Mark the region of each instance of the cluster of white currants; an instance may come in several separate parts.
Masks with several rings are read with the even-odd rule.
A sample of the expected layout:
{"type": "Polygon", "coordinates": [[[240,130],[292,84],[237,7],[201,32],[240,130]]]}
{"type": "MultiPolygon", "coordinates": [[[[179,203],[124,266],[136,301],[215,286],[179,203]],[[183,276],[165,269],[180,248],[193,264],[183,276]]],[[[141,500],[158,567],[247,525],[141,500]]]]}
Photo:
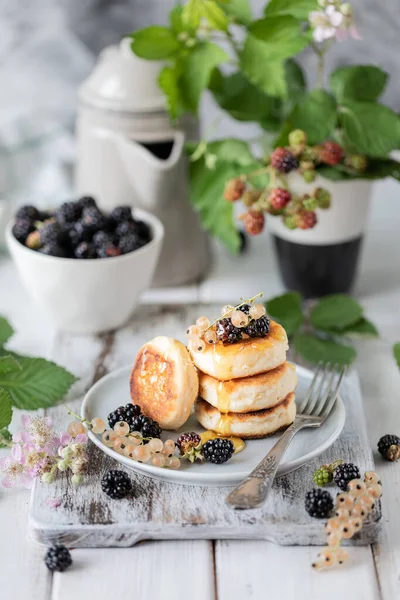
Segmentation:
{"type": "Polygon", "coordinates": [[[363,527],[364,521],[375,506],[375,501],[381,497],[382,493],[382,489],[379,475],[373,471],[365,473],[364,482],[360,479],[355,479],[350,481],[347,487],[347,492],[339,493],[336,499],[336,506],[335,517],[328,520],[325,526],[327,534],[327,542],[328,546],[319,553],[317,558],[311,566],[318,570],[331,567],[342,564],[348,560],[349,555],[340,545],[343,539],[349,539],[363,527]]]}

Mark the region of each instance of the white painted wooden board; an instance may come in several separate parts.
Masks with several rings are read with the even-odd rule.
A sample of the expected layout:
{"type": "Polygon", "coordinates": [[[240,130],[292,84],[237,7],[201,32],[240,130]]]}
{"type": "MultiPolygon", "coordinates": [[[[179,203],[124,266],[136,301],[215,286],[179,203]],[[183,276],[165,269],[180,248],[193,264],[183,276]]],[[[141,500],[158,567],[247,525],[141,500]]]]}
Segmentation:
{"type": "MultiPolygon", "coordinates": [[[[89,471],[85,484],[78,487],[71,486],[67,474],[52,485],[37,484],[34,488],[30,510],[30,529],[35,539],[44,543],[59,540],[71,547],[131,546],[141,540],[154,539],[265,539],[284,545],[322,545],[326,538],[322,522],[308,517],[304,509],[304,493],[313,487],[312,474],[318,464],[332,462],[338,458],[357,463],[362,471],[375,469],[368,444],[359,385],[356,373],[351,372],[342,387],[342,396],[346,406],[347,414],[345,429],[335,444],[319,458],[290,474],[277,479],[270,497],[264,508],[253,511],[234,511],[225,506],[226,488],[214,488],[174,485],[131,473],[134,487],[134,497],[118,501],[110,499],[101,491],[101,477],[110,468],[122,467],[93,445],[89,446],[89,471]],[[61,498],[61,505],[53,511],[49,510],[48,501],[55,497],[61,498]]],[[[380,525],[380,510],[378,505],[374,518],[352,539],[351,544],[369,544],[376,539],[380,525]]]]}

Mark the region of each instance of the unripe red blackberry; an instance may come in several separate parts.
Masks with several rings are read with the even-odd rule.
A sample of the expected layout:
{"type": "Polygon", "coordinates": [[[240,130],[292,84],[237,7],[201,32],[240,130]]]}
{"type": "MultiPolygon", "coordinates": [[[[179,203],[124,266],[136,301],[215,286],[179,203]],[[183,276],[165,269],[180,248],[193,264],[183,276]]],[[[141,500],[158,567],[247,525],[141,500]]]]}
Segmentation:
{"type": "Polygon", "coordinates": [[[224,194],[224,198],[230,202],[234,202],[240,199],[245,191],[246,187],[246,183],[239,178],[233,178],[228,181],[225,186],[224,194]]]}
{"type": "Polygon", "coordinates": [[[294,221],[297,227],[304,230],[313,228],[317,222],[317,216],[315,212],[306,210],[302,210],[295,215],[294,216],[294,221]]]}
{"type": "Polygon", "coordinates": [[[271,166],[277,170],[282,173],[288,173],[298,167],[298,162],[292,152],[286,148],[282,147],[278,147],[272,152],[271,157],[271,166]]]}
{"type": "Polygon", "coordinates": [[[249,235],[258,235],[263,231],[265,223],[265,218],[263,213],[257,211],[249,210],[244,216],[243,220],[245,229],[249,235]]]}
{"type": "Polygon", "coordinates": [[[281,210],[289,203],[291,199],[291,195],[289,191],[285,189],[281,188],[275,188],[271,190],[269,195],[268,200],[271,206],[275,210],[281,210]]]}
{"type": "Polygon", "coordinates": [[[320,161],[330,166],[334,166],[341,162],[344,156],[344,152],[341,146],[335,142],[329,141],[325,141],[318,149],[318,156],[320,161]]]}

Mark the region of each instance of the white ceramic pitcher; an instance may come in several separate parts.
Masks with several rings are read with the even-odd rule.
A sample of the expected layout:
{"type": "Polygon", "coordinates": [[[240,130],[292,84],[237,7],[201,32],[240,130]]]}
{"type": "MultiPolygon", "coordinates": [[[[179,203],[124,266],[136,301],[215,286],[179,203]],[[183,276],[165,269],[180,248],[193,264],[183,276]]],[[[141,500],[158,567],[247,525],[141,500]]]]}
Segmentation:
{"type": "Polygon", "coordinates": [[[79,194],[93,195],[103,210],[110,210],[118,204],[129,204],[152,212],[163,222],[165,229],[165,240],[157,270],[153,282],[153,286],[170,286],[184,284],[197,280],[203,275],[209,264],[209,250],[208,237],[200,227],[198,218],[190,205],[187,160],[184,149],[186,139],[198,139],[198,122],[192,119],[183,120],[176,127],[172,126],[164,106],[164,98],[156,80],[163,63],[141,60],[131,53],[129,39],[124,39],[119,46],[111,46],[103,51],[93,72],[80,88],[79,94],[80,104],[77,122],[77,155],[76,186],[79,194]]]}

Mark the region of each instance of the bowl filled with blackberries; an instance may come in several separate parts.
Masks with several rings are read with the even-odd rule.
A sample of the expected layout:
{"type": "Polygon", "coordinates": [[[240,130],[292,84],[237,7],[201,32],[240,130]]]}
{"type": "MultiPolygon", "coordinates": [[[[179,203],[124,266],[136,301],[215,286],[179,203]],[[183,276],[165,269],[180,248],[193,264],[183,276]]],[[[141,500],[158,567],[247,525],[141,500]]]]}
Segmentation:
{"type": "Polygon", "coordinates": [[[53,211],[42,211],[33,206],[25,205],[18,209],[6,232],[7,245],[27,290],[53,321],[58,329],[74,333],[98,333],[119,327],[129,320],[137,306],[142,293],[150,286],[162,246],[164,230],[160,221],[148,212],[120,205],[107,213],[99,208],[94,198],[86,196],[76,201],[66,202],[53,211]]]}

